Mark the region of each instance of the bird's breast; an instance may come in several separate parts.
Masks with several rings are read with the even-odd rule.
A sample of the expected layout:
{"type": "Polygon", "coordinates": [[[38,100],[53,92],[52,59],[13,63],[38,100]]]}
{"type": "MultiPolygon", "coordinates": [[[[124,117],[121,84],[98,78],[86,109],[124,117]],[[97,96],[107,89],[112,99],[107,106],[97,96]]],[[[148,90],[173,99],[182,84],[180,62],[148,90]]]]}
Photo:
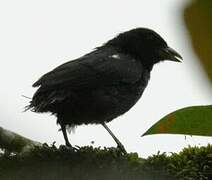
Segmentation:
{"type": "Polygon", "coordinates": [[[106,115],[106,121],[109,121],[122,114],[126,112],[132,107],[133,107],[140,98],[142,95],[148,83],[148,81],[150,77],[150,73],[147,71],[145,71],[137,82],[130,84],[123,84],[121,85],[108,88],[105,88],[101,90],[97,90],[94,95],[96,100],[94,103],[96,103],[95,106],[98,112],[102,112],[101,113],[106,115]]]}
{"type": "Polygon", "coordinates": [[[139,100],[143,93],[148,83],[150,77],[150,73],[148,71],[144,71],[142,74],[141,78],[136,82],[132,84],[129,84],[124,91],[124,93],[126,97],[126,99],[128,103],[125,103],[129,106],[127,107],[130,108],[139,100]]]}

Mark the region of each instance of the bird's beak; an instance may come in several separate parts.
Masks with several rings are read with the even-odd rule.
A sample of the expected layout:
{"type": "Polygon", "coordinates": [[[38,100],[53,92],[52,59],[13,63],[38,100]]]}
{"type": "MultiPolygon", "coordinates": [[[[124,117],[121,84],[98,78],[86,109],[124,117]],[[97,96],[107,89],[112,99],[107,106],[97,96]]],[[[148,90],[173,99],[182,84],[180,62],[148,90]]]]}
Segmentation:
{"type": "Polygon", "coordinates": [[[163,49],[162,50],[160,53],[161,58],[164,60],[168,60],[177,62],[181,62],[181,60],[183,60],[182,56],[177,52],[173,49],[169,47],[167,47],[163,49]]]}

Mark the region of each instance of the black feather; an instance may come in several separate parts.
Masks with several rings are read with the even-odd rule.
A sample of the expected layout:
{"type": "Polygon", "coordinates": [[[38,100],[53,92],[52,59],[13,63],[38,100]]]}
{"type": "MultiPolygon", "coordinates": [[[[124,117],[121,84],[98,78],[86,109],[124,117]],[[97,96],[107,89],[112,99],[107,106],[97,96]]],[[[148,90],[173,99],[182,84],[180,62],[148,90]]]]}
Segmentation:
{"type": "Polygon", "coordinates": [[[30,103],[29,108],[36,112],[49,112],[55,114],[58,118],[57,122],[63,127],[67,125],[72,126],[84,124],[101,123],[108,122],[120,115],[128,111],[138,100],[141,96],[147,84],[150,77],[150,72],[154,64],[164,59],[161,56],[161,51],[168,47],[167,44],[158,34],[151,30],[143,28],[137,28],[119,35],[106,43],[92,52],[75,60],[63,64],[44,75],[36,82],[32,86],[38,88],[30,103]]]}

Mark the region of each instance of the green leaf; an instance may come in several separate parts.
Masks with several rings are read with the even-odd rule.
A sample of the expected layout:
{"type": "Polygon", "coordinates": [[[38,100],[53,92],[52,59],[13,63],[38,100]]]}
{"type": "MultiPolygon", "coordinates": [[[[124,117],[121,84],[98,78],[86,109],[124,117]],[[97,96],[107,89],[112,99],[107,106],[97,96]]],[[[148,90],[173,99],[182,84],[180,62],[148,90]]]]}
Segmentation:
{"type": "Polygon", "coordinates": [[[181,109],[171,113],[166,116],[160,120],[144,133],[142,136],[153,134],[180,134],[195,135],[208,136],[212,136],[212,105],[207,105],[209,106],[194,106],[181,109]]]}

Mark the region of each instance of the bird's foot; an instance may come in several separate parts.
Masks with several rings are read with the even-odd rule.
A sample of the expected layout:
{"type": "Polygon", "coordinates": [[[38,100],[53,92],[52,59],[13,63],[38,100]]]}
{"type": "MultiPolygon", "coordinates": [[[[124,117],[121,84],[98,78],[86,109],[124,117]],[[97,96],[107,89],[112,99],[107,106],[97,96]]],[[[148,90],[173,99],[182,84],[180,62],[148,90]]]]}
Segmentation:
{"type": "Polygon", "coordinates": [[[73,147],[67,140],[66,145],[68,147],[73,148],[73,147]]]}
{"type": "Polygon", "coordinates": [[[66,145],[67,147],[76,151],[78,151],[80,148],[81,147],[77,145],[73,146],[68,142],[67,144],[66,142],[66,145]]]}
{"type": "Polygon", "coordinates": [[[78,151],[80,149],[76,146],[72,146],[70,143],[66,143],[64,147],[64,145],[60,145],[62,146],[66,149],[73,150],[74,151],[78,151]]]}
{"type": "Polygon", "coordinates": [[[117,148],[124,154],[127,154],[127,152],[122,144],[118,144],[117,148]]]}

